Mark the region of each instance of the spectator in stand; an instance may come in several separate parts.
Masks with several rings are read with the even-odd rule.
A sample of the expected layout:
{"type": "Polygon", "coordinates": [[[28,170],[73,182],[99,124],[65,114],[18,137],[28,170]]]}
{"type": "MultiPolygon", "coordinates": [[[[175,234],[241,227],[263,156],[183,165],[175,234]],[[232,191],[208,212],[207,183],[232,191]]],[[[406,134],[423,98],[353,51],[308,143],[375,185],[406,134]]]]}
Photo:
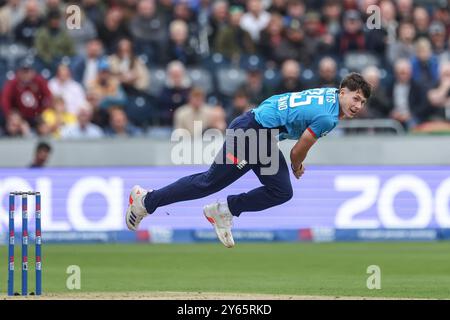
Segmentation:
{"type": "Polygon", "coordinates": [[[431,42],[433,54],[437,57],[438,61],[444,60],[443,59],[448,52],[446,30],[444,24],[438,21],[436,21],[431,23],[429,30],[429,38],[431,42]]]}
{"type": "Polygon", "coordinates": [[[125,38],[118,41],[117,50],[115,54],[109,57],[109,61],[112,74],[116,76],[120,81],[120,83],[127,94],[134,94],[145,91],[149,87],[150,79],[149,71],[142,59],[135,55],[130,39],[125,38]]]}
{"type": "Polygon", "coordinates": [[[15,27],[24,19],[25,15],[24,5],[23,1],[19,0],[10,0],[2,7],[0,7],[0,39],[3,37],[7,37],[9,38],[12,34],[15,27]]]}
{"type": "Polygon", "coordinates": [[[59,61],[63,56],[73,56],[75,52],[74,42],[67,33],[66,28],[61,28],[61,13],[55,10],[47,12],[46,25],[40,28],[36,33],[35,44],[37,57],[41,59],[46,65],[51,66],[59,61]]]}
{"type": "Polygon", "coordinates": [[[428,36],[428,32],[430,23],[430,19],[427,9],[419,6],[414,8],[413,15],[413,22],[415,26],[417,35],[417,39],[423,37],[427,38],[428,36]]]}
{"type": "Polygon", "coordinates": [[[296,20],[292,20],[288,26],[286,30],[286,34],[287,42],[281,42],[279,49],[279,54],[283,61],[287,59],[292,59],[297,61],[304,66],[310,66],[314,59],[315,53],[307,47],[310,45],[306,43],[305,38],[304,29],[300,21],[296,20]]]}
{"type": "Polygon", "coordinates": [[[215,129],[220,131],[224,134],[227,127],[226,116],[226,115],[225,111],[222,106],[218,105],[211,108],[211,114],[209,122],[209,127],[206,129],[215,129]]]}
{"type": "Polygon", "coordinates": [[[79,55],[83,54],[85,47],[89,40],[93,39],[97,37],[97,29],[94,23],[89,20],[84,12],[81,8],[80,14],[80,20],[82,28],[64,28],[67,32],[69,36],[72,40],[74,44],[76,54],[79,55]]]}
{"type": "Polygon", "coordinates": [[[37,116],[42,113],[44,109],[48,107],[51,102],[52,95],[48,87],[47,81],[32,68],[32,61],[26,58],[20,65],[14,78],[6,82],[3,88],[1,104],[3,108],[3,113],[7,118],[12,110],[17,110],[24,119],[28,121],[31,126],[34,127],[36,115],[37,116]]]}
{"type": "Polygon", "coordinates": [[[441,121],[450,122],[450,62],[446,62],[441,65],[439,82],[435,88],[431,89],[428,93],[428,99],[430,104],[433,109],[431,120],[443,122],[441,121]]]}
{"type": "Polygon", "coordinates": [[[413,12],[414,0],[396,0],[397,14],[397,20],[401,22],[404,21],[411,21],[413,18],[413,12]]]}
{"type": "Polygon", "coordinates": [[[372,54],[377,55],[380,59],[384,59],[386,54],[386,48],[388,44],[396,42],[396,35],[398,26],[398,22],[396,20],[396,10],[395,6],[391,1],[387,0],[381,0],[378,5],[380,9],[381,24],[381,28],[377,28],[366,30],[366,40],[367,48],[372,54]]]}
{"type": "Polygon", "coordinates": [[[39,142],[35,150],[34,157],[31,164],[28,166],[31,168],[40,168],[45,167],[47,163],[52,150],[51,146],[48,143],[44,142],[39,142]]]}
{"type": "Polygon", "coordinates": [[[184,65],[189,66],[195,65],[199,61],[194,47],[189,43],[188,38],[189,34],[188,25],[182,20],[175,20],[170,23],[169,29],[170,37],[168,44],[168,49],[165,57],[167,63],[174,60],[177,60],[183,63],[184,65]]]}
{"type": "Polygon", "coordinates": [[[248,96],[244,90],[239,90],[234,94],[231,106],[228,113],[227,122],[230,123],[237,117],[252,109],[248,96]]]}
{"type": "Polygon", "coordinates": [[[15,110],[13,110],[6,116],[5,132],[2,134],[7,137],[16,137],[27,138],[32,137],[32,132],[29,123],[25,120],[23,118],[19,112],[15,110]]]}
{"type": "Polygon", "coordinates": [[[428,39],[424,38],[419,38],[415,44],[415,54],[412,59],[412,66],[413,78],[416,82],[420,83],[427,88],[434,86],[438,82],[439,74],[439,62],[432,52],[431,45],[428,39]]]}
{"type": "Polygon", "coordinates": [[[123,12],[122,8],[116,7],[112,7],[114,8],[109,8],[104,19],[98,26],[98,35],[104,46],[107,54],[112,54],[114,51],[120,39],[125,38],[130,38],[131,36],[128,26],[124,21],[123,12]]]}
{"type": "Polygon", "coordinates": [[[229,14],[229,6],[227,1],[221,0],[213,2],[211,14],[209,18],[208,27],[208,42],[210,47],[213,48],[217,45],[217,39],[218,35],[224,28],[228,26],[229,14]]]}
{"type": "Polygon", "coordinates": [[[201,138],[202,134],[206,129],[210,127],[211,118],[212,114],[212,106],[206,104],[205,97],[205,93],[202,89],[197,87],[193,87],[189,94],[189,98],[188,103],[180,107],[175,111],[174,116],[174,129],[183,129],[188,130],[192,137],[197,138],[201,138]],[[201,122],[201,130],[195,128],[196,122],[201,122]]]}
{"type": "Polygon", "coordinates": [[[140,135],[143,133],[140,129],[129,123],[128,118],[126,114],[123,109],[119,106],[113,106],[108,110],[109,116],[109,126],[105,130],[105,135],[112,137],[135,137],[140,135]]]}
{"type": "Polygon", "coordinates": [[[129,24],[132,37],[136,46],[136,50],[138,54],[144,53],[149,56],[150,61],[158,61],[158,58],[163,57],[166,51],[167,27],[166,29],[167,23],[162,17],[157,15],[154,0],[139,0],[136,14],[129,24]]]}
{"type": "Polygon", "coordinates": [[[271,67],[277,67],[281,65],[284,60],[286,60],[286,56],[285,49],[288,45],[288,40],[286,39],[284,26],[283,25],[283,17],[277,13],[273,13],[271,16],[269,25],[261,32],[261,36],[260,41],[258,47],[259,52],[271,67]]]}
{"type": "Polygon", "coordinates": [[[380,72],[378,68],[374,66],[370,66],[365,68],[362,72],[362,74],[366,81],[370,84],[372,88],[372,92],[367,104],[366,108],[357,116],[363,118],[381,118],[388,113],[391,106],[391,101],[388,99],[385,88],[380,84],[380,72]]]}
{"type": "MultiPolygon", "coordinates": [[[[172,21],[173,19],[173,0],[159,0],[158,3],[157,10],[157,14],[162,17],[166,21],[172,21]]],[[[208,16],[209,14],[209,9],[208,11],[208,16]]]]}
{"type": "Polygon", "coordinates": [[[62,127],[75,124],[77,121],[77,114],[79,114],[80,110],[86,106],[87,102],[76,110],[77,111],[75,114],[67,112],[65,100],[59,96],[55,96],[52,103],[50,107],[45,110],[42,114],[42,121],[48,128],[49,133],[51,134],[53,138],[61,138],[61,129],[62,127]]]}
{"type": "Polygon", "coordinates": [[[282,16],[286,16],[287,14],[287,5],[288,1],[286,0],[272,0],[270,6],[267,11],[272,14],[276,13],[282,16]]]}
{"type": "Polygon", "coordinates": [[[289,26],[292,21],[293,20],[302,21],[303,18],[306,12],[306,6],[304,0],[288,0],[287,5],[287,14],[285,18],[284,24],[289,26]]]}
{"type": "Polygon", "coordinates": [[[86,88],[88,84],[96,79],[98,72],[98,67],[100,60],[104,59],[103,52],[103,47],[102,42],[98,39],[91,39],[87,44],[85,50],[85,56],[79,56],[75,57],[72,66],[73,79],[80,83],[86,88]]]}
{"type": "Polygon", "coordinates": [[[95,110],[105,110],[114,105],[126,105],[126,95],[118,79],[112,74],[110,65],[106,58],[99,61],[98,71],[99,71],[96,79],[89,84],[87,88],[87,93],[88,101],[91,103],[95,110]]]}
{"type": "Polygon", "coordinates": [[[167,76],[166,83],[159,97],[159,103],[161,120],[161,124],[164,125],[173,126],[173,115],[177,108],[187,103],[190,90],[191,90],[191,82],[189,78],[186,74],[185,66],[180,61],[172,61],[167,66],[167,76]]]}
{"type": "Polygon", "coordinates": [[[234,6],[230,8],[229,15],[230,19],[230,23],[219,31],[216,38],[214,51],[220,53],[225,57],[231,61],[239,61],[243,55],[250,55],[255,53],[255,46],[249,33],[241,28],[240,22],[244,12],[241,7],[234,6]]]}
{"type": "Polygon", "coordinates": [[[326,42],[331,44],[334,43],[334,39],[341,31],[341,25],[342,5],[339,0],[326,0],[323,6],[322,11],[322,18],[327,30],[327,34],[325,36],[329,37],[329,40],[326,42]]]}
{"type": "Polygon", "coordinates": [[[398,39],[394,42],[388,44],[386,53],[388,62],[392,65],[397,61],[402,58],[411,59],[414,55],[415,51],[414,47],[414,43],[416,36],[416,31],[413,22],[405,21],[399,24],[398,30],[398,39]]]}
{"type": "Polygon", "coordinates": [[[439,0],[441,1],[437,1],[435,10],[433,11],[433,15],[432,20],[438,22],[442,23],[444,25],[446,32],[446,34],[450,34],[450,2],[447,0],[439,0]]]}
{"type": "Polygon", "coordinates": [[[387,90],[387,96],[391,102],[391,106],[387,112],[379,109],[379,116],[384,117],[389,117],[398,121],[406,128],[411,129],[417,125],[426,121],[427,117],[427,109],[426,92],[422,85],[414,80],[412,77],[412,66],[410,60],[406,59],[401,59],[396,61],[394,67],[394,80],[387,90]]]}
{"type": "Polygon", "coordinates": [[[83,9],[86,14],[87,18],[95,25],[99,25],[102,22],[105,15],[104,13],[105,9],[103,4],[98,0],[82,0],[81,3],[83,9]]]}
{"type": "Polygon", "coordinates": [[[66,10],[66,4],[61,0],[40,0],[41,2],[41,11],[46,15],[51,11],[57,11],[61,14],[63,14],[66,10]]]}
{"type": "Polygon", "coordinates": [[[52,134],[50,126],[43,120],[43,116],[41,115],[40,115],[36,117],[36,123],[34,132],[36,135],[37,136],[41,138],[51,138],[52,136],[52,134]]]}
{"type": "Polygon", "coordinates": [[[50,90],[54,96],[58,96],[62,97],[68,112],[74,115],[78,114],[79,108],[84,105],[85,105],[87,101],[85,92],[83,88],[79,83],[72,79],[71,72],[69,68],[66,64],[60,64],[57,69],[55,77],[50,80],[48,84],[50,90]]]}
{"type": "Polygon", "coordinates": [[[119,6],[123,11],[124,17],[124,21],[128,24],[134,16],[137,10],[137,8],[139,0],[121,0],[119,4],[119,6]]]}
{"type": "Polygon", "coordinates": [[[262,101],[266,99],[272,95],[272,92],[264,82],[262,73],[261,66],[255,65],[246,66],[247,81],[237,90],[245,91],[249,98],[250,103],[253,107],[258,105],[262,101]]]}
{"type": "Polygon", "coordinates": [[[326,54],[331,50],[334,43],[333,39],[328,35],[326,35],[326,30],[320,19],[320,14],[314,11],[309,11],[304,16],[303,20],[305,35],[304,41],[308,44],[307,48],[308,54],[311,58],[311,62],[317,60],[317,58],[326,54]]]}
{"type": "Polygon", "coordinates": [[[241,27],[249,33],[255,43],[258,43],[260,39],[260,32],[266,28],[270,21],[270,13],[264,10],[261,0],[247,0],[247,12],[243,16],[241,20],[241,27]]]}
{"type": "Polygon", "coordinates": [[[80,109],[77,118],[77,122],[73,124],[65,125],[61,130],[61,138],[66,139],[96,139],[101,138],[105,135],[100,127],[92,123],[93,112],[91,107],[87,105],[80,109]]]}
{"type": "Polygon", "coordinates": [[[306,89],[303,83],[301,82],[300,77],[301,68],[299,63],[294,60],[287,60],[282,64],[281,73],[282,79],[276,90],[275,94],[280,94],[288,92],[297,92],[302,91],[306,89]]]}
{"type": "Polygon", "coordinates": [[[366,41],[365,36],[363,30],[363,26],[360,13],[356,10],[349,10],[344,13],[343,25],[343,29],[337,37],[336,42],[335,40],[336,46],[335,52],[342,56],[349,52],[356,52],[354,51],[362,52],[366,51],[366,41]]]}
{"type": "MultiPolygon", "coordinates": [[[[174,5],[173,13],[173,17],[172,21],[177,20],[181,20],[185,22],[188,27],[188,34],[187,38],[188,38],[187,42],[196,52],[200,52],[200,27],[197,20],[196,15],[192,6],[192,2],[184,0],[176,1],[174,5]]],[[[207,42],[206,38],[207,34],[205,32],[204,38],[206,39],[201,39],[207,42]]],[[[169,24],[171,21],[166,22],[169,24]]]]}
{"type": "Polygon", "coordinates": [[[441,63],[450,62],[450,31],[449,34],[446,46],[447,46],[448,50],[447,50],[439,56],[440,61],[438,62],[441,63]]]}
{"type": "Polygon", "coordinates": [[[15,41],[24,45],[30,48],[34,46],[35,36],[37,31],[45,22],[41,14],[38,1],[36,0],[28,0],[25,5],[25,18],[14,28],[15,41]]]}
{"type": "Polygon", "coordinates": [[[338,88],[340,84],[340,81],[337,74],[337,65],[334,59],[330,57],[323,57],[319,62],[318,68],[318,72],[319,76],[314,86],[317,87],[334,87],[338,88]]]}

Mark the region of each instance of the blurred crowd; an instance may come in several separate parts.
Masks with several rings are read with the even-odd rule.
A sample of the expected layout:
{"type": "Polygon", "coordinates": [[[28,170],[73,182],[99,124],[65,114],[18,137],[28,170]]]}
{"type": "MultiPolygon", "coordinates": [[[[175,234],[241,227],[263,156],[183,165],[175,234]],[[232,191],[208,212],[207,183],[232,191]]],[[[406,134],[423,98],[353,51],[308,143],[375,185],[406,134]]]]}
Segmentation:
{"type": "Polygon", "coordinates": [[[82,0],[77,2],[57,0],[0,0],[0,137],[97,138],[107,136],[139,136],[157,134],[158,129],[168,132],[174,128],[184,128],[195,134],[194,121],[202,121],[202,131],[213,127],[222,131],[233,118],[254,107],[273,94],[307,89],[313,87],[338,87],[341,78],[351,71],[361,72],[373,87],[373,95],[360,118],[395,120],[408,132],[450,132],[450,0],[214,0],[82,0]]]}

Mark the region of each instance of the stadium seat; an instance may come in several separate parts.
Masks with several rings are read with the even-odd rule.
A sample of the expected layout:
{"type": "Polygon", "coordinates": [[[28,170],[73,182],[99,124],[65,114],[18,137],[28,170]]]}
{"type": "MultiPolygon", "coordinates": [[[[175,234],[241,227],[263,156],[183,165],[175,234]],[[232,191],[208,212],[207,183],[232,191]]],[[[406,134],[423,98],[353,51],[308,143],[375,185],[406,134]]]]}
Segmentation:
{"type": "Polygon", "coordinates": [[[6,60],[8,68],[12,69],[16,69],[15,68],[19,61],[25,58],[31,54],[29,48],[28,50],[25,46],[18,44],[11,44],[7,45],[4,45],[0,46],[0,59],[6,60]]]}
{"type": "Polygon", "coordinates": [[[236,68],[223,68],[218,70],[217,74],[218,88],[220,94],[230,97],[235,93],[237,89],[245,83],[246,79],[246,73],[244,70],[236,68]]]}
{"type": "Polygon", "coordinates": [[[165,84],[166,78],[166,73],[165,69],[161,68],[155,68],[149,70],[150,74],[150,83],[148,91],[148,93],[154,96],[158,96],[161,92],[165,84]]]}
{"type": "Polygon", "coordinates": [[[264,83],[270,88],[274,88],[278,86],[280,82],[281,78],[281,76],[280,72],[276,69],[275,69],[269,68],[271,69],[266,69],[263,74],[264,79],[264,83]]]}
{"type": "Polygon", "coordinates": [[[219,53],[214,53],[208,57],[203,60],[201,64],[202,64],[204,68],[208,69],[209,71],[213,73],[217,70],[221,68],[229,67],[232,63],[221,54],[219,53]]]}
{"type": "Polygon", "coordinates": [[[211,74],[208,70],[200,68],[189,68],[188,70],[187,68],[187,73],[192,82],[193,86],[197,86],[203,89],[207,96],[214,92],[214,87],[213,78],[211,74]]]}
{"type": "Polygon", "coordinates": [[[363,69],[369,66],[379,66],[380,62],[378,58],[374,55],[369,53],[349,53],[345,55],[343,63],[345,68],[349,69],[349,71],[353,72],[362,72],[363,69]]]}
{"type": "Polygon", "coordinates": [[[155,106],[154,100],[151,96],[144,94],[137,95],[129,95],[128,100],[125,111],[130,121],[134,124],[141,127],[146,127],[152,125],[156,123],[158,119],[158,112],[155,106]]]}

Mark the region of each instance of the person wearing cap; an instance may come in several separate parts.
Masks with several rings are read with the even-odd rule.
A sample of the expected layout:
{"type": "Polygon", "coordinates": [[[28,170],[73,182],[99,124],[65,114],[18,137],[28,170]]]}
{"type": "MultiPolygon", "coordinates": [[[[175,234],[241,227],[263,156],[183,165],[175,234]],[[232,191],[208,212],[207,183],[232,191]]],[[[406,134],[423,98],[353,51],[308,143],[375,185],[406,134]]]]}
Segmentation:
{"type": "Polygon", "coordinates": [[[38,57],[46,64],[50,66],[65,56],[73,56],[75,53],[75,48],[74,43],[64,28],[61,27],[61,13],[57,10],[52,10],[47,13],[46,20],[46,25],[40,28],[36,33],[35,46],[38,57]]]}
{"type": "Polygon", "coordinates": [[[433,53],[434,55],[439,56],[444,53],[448,50],[446,41],[447,39],[446,31],[445,26],[442,22],[438,21],[435,21],[430,24],[429,31],[429,37],[431,42],[433,53]]]}
{"type": "Polygon", "coordinates": [[[292,19],[289,24],[286,28],[286,37],[287,41],[281,43],[279,49],[280,56],[283,61],[287,59],[292,59],[296,60],[305,66],[309,66],[312,62],[314,58],[314,53],[311,46],[306,42],[305,38],[305,34],[302,21],[296,19],[292,19]]]}
{"type": "Polygon", "coordinates": [[[361,15],[359,11],[351,9],[345,12],[343,20],[343,29],[337,37],[336,42],[336,47],[335,51],[341,55],[343,55],[350,51],[366,51],[366,41],[365,36],[363,30],[363,25],[361,15]]]}
{"type": "Polygon", "coordinates": [[[229,11],[229,25],[226,26],[219,30],[214,46],[216,52],[220,53],[230,60],[238,61],[242,55],[249,55],[255,53],[255,45],[253,42],[249,33],[240,27],[240,22],[244,13],[243,8],[236,6],[232,6],[229,11]]]}
{"type": "Polygon", "coordinates": [[[5,117],[8,117],[12,110],[17,110],[26,121],[34,128],[36,117],[42,113],[49,105],[52,99],[52,95],[48,87],[47,81],[33,69],[33,61],[29,58],[25,58],[20,64],[17,70],[14,78],[5,83],[1,97],[1,104],[5,117]]]}
{"type": "Polygon", "coordinates": [[[107,58],[102,58],[98,64],[98,72],[97,76],[87,87],[87,97],[89,102],[91,102],[95,109],[99,109],[99,111],[103,112],[111,106],[116,105],[126,105],[126,95],[117,77],[113,75],[107,58]]]}
{"type": "Polygon", "coordinates": [[[249,98],[251,106],[255,106],[259,104],[258,103],[266,97],[272,95],[272,90],[265,83],[263,77],[263,66],[260,60],[258,64],[252,64],[248,63],[245,68],[247,75],[247,79],[245,83],[240,86],[239,90],[245,91],[249,98]]]}

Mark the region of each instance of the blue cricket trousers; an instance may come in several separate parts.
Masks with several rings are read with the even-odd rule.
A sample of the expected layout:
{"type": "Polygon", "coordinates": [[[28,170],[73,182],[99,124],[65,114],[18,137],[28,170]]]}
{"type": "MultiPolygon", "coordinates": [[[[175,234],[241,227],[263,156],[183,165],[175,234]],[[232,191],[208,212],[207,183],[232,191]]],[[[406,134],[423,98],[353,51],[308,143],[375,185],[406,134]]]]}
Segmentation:
{"type": "MultiPolygon", "coordinates": [[[[274,129],[265,129],[266,134],[256,136],[259,144],[263,138],[268,156],[278,156],[278,170],[273,174],[266,174],[260,170],[268,167],[267,160],[262,163],[258,152],[257,161],[249,155],[250,139],[244,139],[244,144],[245,154],[239,147],[236,135],[226,135],[224,145],[213,163],[207,171],[184,177],[167,186],[147,194],[144,203],[148,212],[152,213],[159,207],[177,202],[201,198],[216,193],[229,185],[251,170],[256,174],[263,186],[244,193],[228,196],[227,201],[229,209],[234,216],[239,216],[242,212],[259,211],[281,204],[291,199],[293,194],[288,167],[283,155],[276,144],[274,129]]],[[[245,133],[250,129],[255,132],[261,132],[262,126],[254,119],[254,114],[250,111],[234,119],[228,128],[241,131],[245,133]]]]}

